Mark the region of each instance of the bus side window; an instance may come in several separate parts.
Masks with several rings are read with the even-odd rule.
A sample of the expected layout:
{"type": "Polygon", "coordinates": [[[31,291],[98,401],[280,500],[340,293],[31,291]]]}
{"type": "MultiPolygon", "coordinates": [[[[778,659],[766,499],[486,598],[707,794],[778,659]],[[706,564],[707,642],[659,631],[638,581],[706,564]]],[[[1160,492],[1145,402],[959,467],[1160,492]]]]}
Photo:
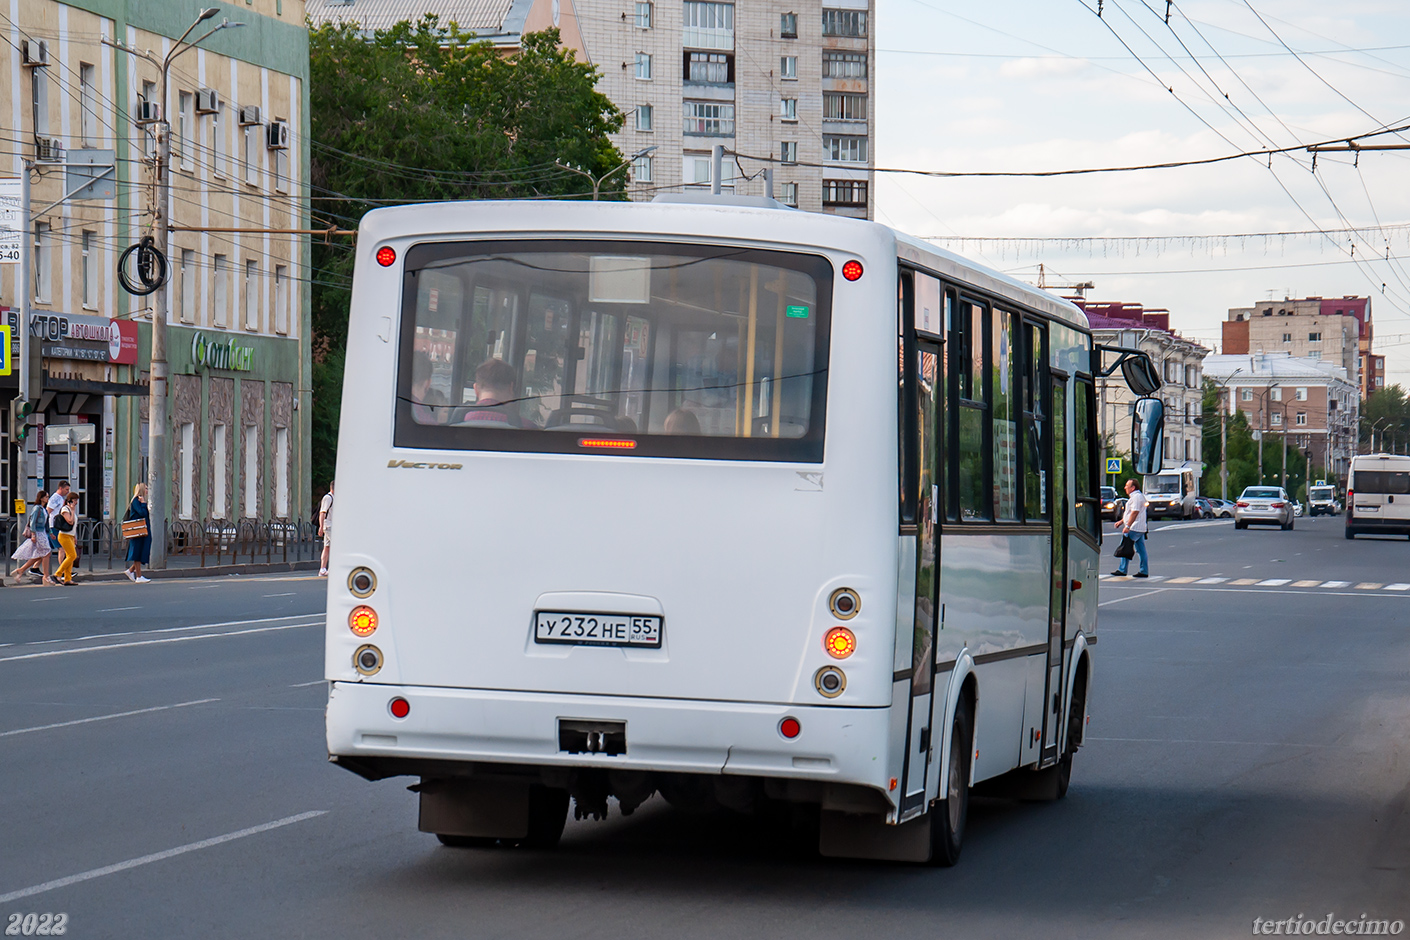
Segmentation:
{"type": "Polygon", "coordinates": [[[1038,323],[1028,322],[1023,324],[1024,388],[1023,441],[1024,511],[1028,521],[1048,520],[1047,488],[1050,457],[1047,436],[1050,432],[1047,403],[1050,392],[1047,370],[1046,328],[1038,323]]]}
{"type": "Polygon", "coordinates": [[[980,303],[961,298],[955,307],[951,325],[951,336],[955,353],[949,361],[958,376],[952,387],[957,396],[953,428],[955,435],[952,448],[956,455],[955,489],[959,519],[970,521],[986,521],[990,520],[993,500],[990,490],[989,416],[987,363],[989,359],[987,336],[988,309],[980,303]]]}
{"type": "Polygon", "coordinates": [[[916,523],[916,504],[915,500],[917,472],[916,414],[914,378],[907,375],[908,364],[913,360],[914,332],[911,325],[915,314],[915,272],[901,267],[898,278],[898,433],[899,513],[902,526],[916,523]]]}
{"type": "Polygon", "coordinates": [[[1075,386],[1075,413],[1074,444],[1071,458],[1074,467],[1076,512],[1075,527],[1096,539],[1100,539],[1100,524],[1098,516],[1097,485],[1097,469],[1094,384],[1090,377],[1078,376],[1075,386]]]}

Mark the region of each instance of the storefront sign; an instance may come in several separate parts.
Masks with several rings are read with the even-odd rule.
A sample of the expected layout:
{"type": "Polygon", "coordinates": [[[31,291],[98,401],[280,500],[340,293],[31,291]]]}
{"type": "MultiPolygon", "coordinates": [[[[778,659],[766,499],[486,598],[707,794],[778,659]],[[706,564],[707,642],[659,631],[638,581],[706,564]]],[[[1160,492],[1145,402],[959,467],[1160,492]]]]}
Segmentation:
{"type": "Polygon", "coordinates": [[[194,364],[211,368],[238,371],[251,371],[255,351],[254,347],[237,346],[232,338],[223,343],[218,343],[207,338],[203,333],[197,332],[192,338],[191,355],[194,364]]]}
{"type": "Polygon", "coordinates": [[[96,316],[35,312],[31,314],[30,335],[42,342],[41,353],[47,357],[134,365],[137,361],[138,330],[136,323],[96,316]]]}
{"type": "Polygon", "coordinates": [[[21,256],[21,240],[28,227],[22,217],[21,192],[21,180],[16,178],[0,179],[0,264],[19,264],[21,256]]]}

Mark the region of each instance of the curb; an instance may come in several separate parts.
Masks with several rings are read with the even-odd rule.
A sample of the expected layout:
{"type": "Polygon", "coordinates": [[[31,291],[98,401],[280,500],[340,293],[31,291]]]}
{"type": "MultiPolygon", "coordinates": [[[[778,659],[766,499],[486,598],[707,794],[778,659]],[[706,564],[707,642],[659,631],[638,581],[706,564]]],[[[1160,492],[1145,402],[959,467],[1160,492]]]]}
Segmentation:
{"type": "MultiPolygon", "coordinates": [[[[143,574],[153,581],[157,580],[280,573],[318,570],[320,563],[316,560],[300,562],[289,562],[218,565],[192,568],[144,569],[143,574]]],[[[74,579],[75,584],[105,582],[126,580],[125,568],[116,568],[110,571],[102,570],[75,572],[74,579]]],[[[5,583],[6,587],[14,586],[12,578],[5,583]]]]}

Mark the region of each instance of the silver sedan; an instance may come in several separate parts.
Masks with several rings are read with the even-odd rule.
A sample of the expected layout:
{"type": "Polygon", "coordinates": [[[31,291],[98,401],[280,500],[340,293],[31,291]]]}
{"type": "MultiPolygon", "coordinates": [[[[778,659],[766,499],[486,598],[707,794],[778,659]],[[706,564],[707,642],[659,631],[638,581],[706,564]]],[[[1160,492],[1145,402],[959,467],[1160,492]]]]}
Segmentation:
{"type": "Polygon", "coordinates": [[[1252,486],[1246,488],[1235,503],[1235,529],[1245,529],[1251,524],[1278,525],[1284,530],[1294,529],[1295,505],[1282,487],[1252,486]]]}

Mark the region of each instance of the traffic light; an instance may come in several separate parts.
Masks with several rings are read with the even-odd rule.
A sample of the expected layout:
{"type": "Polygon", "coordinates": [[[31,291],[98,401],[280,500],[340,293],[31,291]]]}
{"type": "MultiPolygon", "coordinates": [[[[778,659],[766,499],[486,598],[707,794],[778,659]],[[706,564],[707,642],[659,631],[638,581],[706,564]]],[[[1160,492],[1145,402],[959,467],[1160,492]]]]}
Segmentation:
{"type": "Polygon", "coordinates": [[[12,403],[10,415],[11,421],[10,432],[11,440],[18,445],[23,445],[30,430],[28,419],[34,409],[32,402],[22,399],[15,399],[12,403]]]}

